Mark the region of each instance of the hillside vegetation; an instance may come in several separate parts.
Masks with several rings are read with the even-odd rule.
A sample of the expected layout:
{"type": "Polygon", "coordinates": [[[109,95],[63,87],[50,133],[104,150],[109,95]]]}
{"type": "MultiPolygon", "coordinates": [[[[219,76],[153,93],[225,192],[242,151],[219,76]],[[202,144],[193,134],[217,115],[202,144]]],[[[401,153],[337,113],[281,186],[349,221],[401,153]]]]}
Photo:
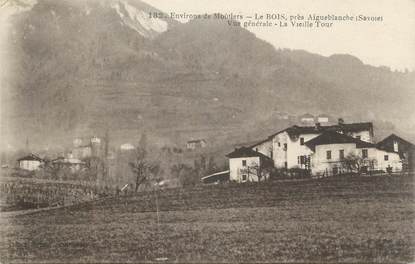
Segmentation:
{"type": "Polygon", "coordinates": [[[207,138],[218,147],[246,140],[245,135],[251,133],[257,137],[270,129],[277,130],[283,126],[273,117],[274,112],[287,112],[296,116],[309,112],[315,114],[326,113],[334,117],[349,116],[353,119],[391,121],[402,128],[415,118],[410,110],[414,99],[414,73],[394,72],[385,67],[373,67],[350,55],[335,55],[328,57],[297,50],[277,49],[243,28],[227,26],[226,21],[210,20],[195,20],[185,24],[172,20],[152,21],[144,16],[139,20],[132,21],[125,9],[139,13],[158,10],[138,0],[99,0],[67,1],[39,0],[33,7],[12,17],[9,47],[4,51],[10,59],[2,86],[2,134],[9,139],[6,143],[19,147],[23,145],[21,138],[29,138],[33,147],[70,144],[73,138],[96,134],[100,136],[108,129],[115,144],[134,142],[143,130],[151,131],[154,140],[180,145],[191,138],[207,138]],[[156,29],[166,25],[166,31],[143,30],[150,22],[156,29]]]}

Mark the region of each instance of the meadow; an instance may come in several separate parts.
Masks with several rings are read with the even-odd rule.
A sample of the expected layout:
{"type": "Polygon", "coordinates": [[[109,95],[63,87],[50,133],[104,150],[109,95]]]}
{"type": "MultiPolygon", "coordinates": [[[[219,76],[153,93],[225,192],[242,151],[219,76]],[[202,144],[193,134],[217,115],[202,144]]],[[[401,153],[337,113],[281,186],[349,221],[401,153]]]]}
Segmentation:
{"type": "Polygon", "coordinates": [[[1,217],[0,230],[0,261],[5,263],[22,262],[74,262],[78,263],[105,262],[324,262],[402,262],[406,263],[415,261],[415,233],[414,176],[349,177],[285,182],[272,182],[257,184],[200,186],[189,189],[167,189],[127,196],[107,198],[96,202],[13,217],[1,217]]]}

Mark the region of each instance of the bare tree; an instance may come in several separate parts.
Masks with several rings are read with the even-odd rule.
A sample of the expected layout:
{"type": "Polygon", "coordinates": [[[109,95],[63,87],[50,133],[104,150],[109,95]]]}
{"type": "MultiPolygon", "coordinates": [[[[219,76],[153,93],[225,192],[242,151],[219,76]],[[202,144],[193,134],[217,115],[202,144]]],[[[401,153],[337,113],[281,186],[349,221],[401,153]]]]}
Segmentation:
{"type": "Polygon", "coordinates": [[[146,153],[141,148],[137,147],[134,154],[134,158],[133,161],[129,162],[130,167],[135,176],[135,192],[137,192],[140,185],[146,181],[148,177],[148,173],[149,165],[148,161],[146,159],[146,153]]]}
{"type": "Polygon", "coordinates": [[[360,156],[353,153],[351,153],[341,160],[341,166],[349,172],[349,173],[354,172],[360,174],[361,174],[363,166],[364,167],[370,167],[374,166],[375,162],[375,160],[365,159],[360,156]]]}
{"type": "Polygon", "coordinates": [[[359,156],[353,153],[351,153],[349,154],[341,160],[341,166],[345,169],[350,173],[353,172],[360,173],[361,169],[361,166],[363,162],[363,159],[359,156]]]}

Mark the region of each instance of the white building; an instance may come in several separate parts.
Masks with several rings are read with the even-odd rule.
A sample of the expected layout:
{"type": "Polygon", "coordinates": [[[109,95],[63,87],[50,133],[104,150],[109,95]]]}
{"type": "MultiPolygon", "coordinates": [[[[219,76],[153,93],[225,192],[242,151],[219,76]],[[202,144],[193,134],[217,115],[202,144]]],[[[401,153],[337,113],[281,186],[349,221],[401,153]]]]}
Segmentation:
{"type": "Polygon", "coordinates": [[[30,154],[30,155],[20,158],[17,160],[19,164],[19,168],[24,170],[33,171],[37,170],[42,163],[43,163],[43,160],[39,157],[33,154],[30,154]]]}
{"type": "Polygon", "coordinates": [[[324,114],[319,114],[321,115],[317,116],[317,122],[321,124],[326,124],[330,122],[330,118],[329,116],[324,114]]]}
{"type": "Polygon", "coordinates": [[[189,150],[193,150],[201,148],[205,148],[207,145],[207,144],[206,140],[202,139],[199,139],[195,140],[191,140],[186,143],[186,148],[189,150]]]}
{"type": "Polygon", "coordinates": [[[322,126],[318,123],[314,126],[293,126],[280,131],[249,147],[242,147],[227,155],[229,159],[229,180],[238,182],[257,181],[268,178],[272,168],[283,169],[305,169],[315,176],[329,176],[349,172],[367,172],[371,171],[400,172],[403,168],[402,156],[391,142],[389,148],[384,144],[374,144],[374,135],[372,122],[346,124],[340,119],[338,125],[322,126]]]}
{"type": "Polygon", "coordinates": [[[229,180],[241,183],[246,182],[257,182],[269,178],[269,173],[268,168],[272,168],[272,159],[261,153],[246,147],[241,147],[230,153],[226,156],[229,158],[229,180]]]}
{"type": "Polygon", "coordinates": [[[278,132],[270,136],[266,139],[249,147],[253,150],[259,152],[273,160],[273,164],[275,168],[284,169],[297,169],[297,168],[310,170],[313,175],[331,175],[343,172],[345,171],[345,163],[343,159],[349,155],[353,155],[360,158],[360,162],[359,166],[361,171],[369,170],[398,171],[402,170],[402,163],[399,154],[392,151],[387,151],[377,147],[374,143],[374,135],[372,123],[358,123],[346,124],[340,119],[338,125],[322,126],[318,123],[314,126],[293,126],[278,132]]]}
{"type": "Polygon", "coordinates": [[[320,135],[326,131],[332,131],[347,135],[363,141],[373,143],[373,127],[372,123],[359,123],[347,124],[341,123],[337,125],[327,126],[322,126],[317,123],[315,126],[293,126],[278,132],[270,136],[266,139],[254,145],[250,146],[250,148],[263,154],[273,159],[275,167],[288,169],[295,168],[301,168],[308,169],[308,159],[312,152],[304,143],[320,135]]]}
{"type": "Polygon", "coordinates": [[[357,139],[347,135],[332,131],[328,131],[304,143],[311,151],[309,158],[309,169],[313,175],[320,175],[327,176],[334,175],[345,172],[352,172],[349,170],[358,170],[362,171],[379,170],[393,172],[402,170],[402,163],[399,154],[379,149],[374,144],[357,139]]]}
{"type": "Polygon", "coordinates": [[[128,151],[135,150],[135,146],[129,143],[127,143],[120,145],[121,152],[122,151],[128,151]]]}
{"type": "Polygon", "coordinates": [[[52,161],[52,163],[53,165],[58,167],[59,168],[65,168],[69,169],[71,173],[75,173],[83,169],[86,165],[86,163],[76,158],[74,158],[71,156],[67,158],[59,158],[52,161]]]}

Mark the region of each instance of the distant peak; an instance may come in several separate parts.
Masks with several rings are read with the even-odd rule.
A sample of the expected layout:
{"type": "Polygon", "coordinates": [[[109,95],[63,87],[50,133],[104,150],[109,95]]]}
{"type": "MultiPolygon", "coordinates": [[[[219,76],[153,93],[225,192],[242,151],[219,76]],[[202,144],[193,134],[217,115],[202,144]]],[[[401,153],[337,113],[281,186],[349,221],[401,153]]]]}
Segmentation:
{"type": "Polygon", "coordinates": [[[141,35],[148,38],[152,38],[160,33],[165,32],[168,28],[168,23],[165,21],[158,18],[150,18],[148,12],[140,9],[132,5],[125,1],[120,0],[118,1],[114,1],[111,5],[112,8],[116,10],[117,13],[120,17],[125,25],[132,29],[136,31],[141,35]]]}

